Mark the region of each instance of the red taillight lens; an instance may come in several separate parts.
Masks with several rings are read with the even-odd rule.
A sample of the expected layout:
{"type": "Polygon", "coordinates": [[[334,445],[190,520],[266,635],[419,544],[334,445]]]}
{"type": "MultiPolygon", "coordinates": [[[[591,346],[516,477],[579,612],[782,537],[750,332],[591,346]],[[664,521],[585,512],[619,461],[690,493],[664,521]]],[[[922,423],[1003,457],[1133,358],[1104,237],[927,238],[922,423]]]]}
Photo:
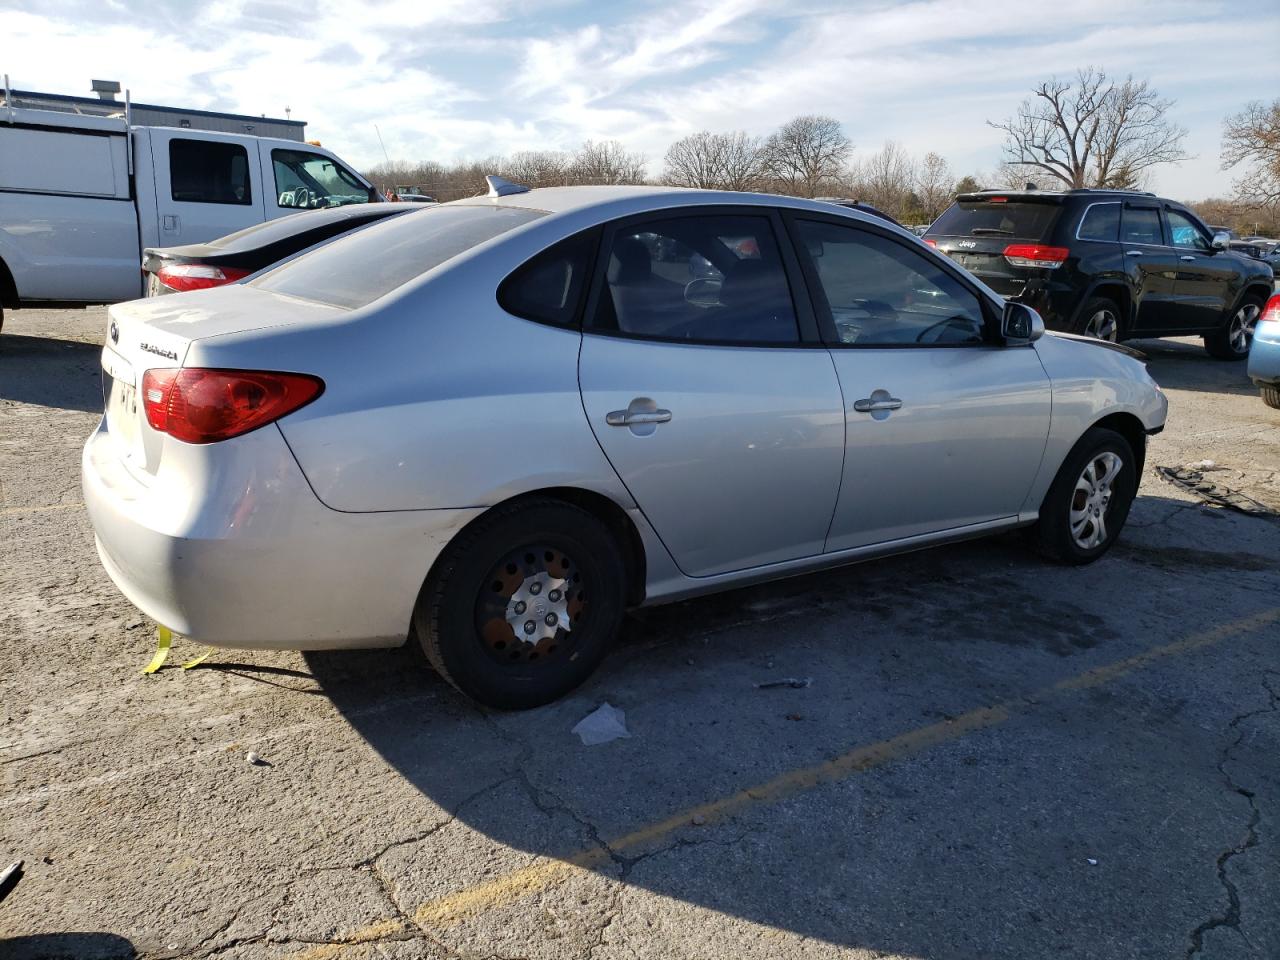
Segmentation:
{"type": "Polygon", "coordinates": [[[1263,311],[1259,317],[1259,321],[1280,321],[1280,294],[1274,294],[1268,301],[1263,311]]]}
{"type": "Polygon", "coordinates": [[[1047,246],[1036,244],[1012,244],[1005,247],[1004,254],[1007,261],[1014,266],[1054,269],[1059,268],[1069,255],[1070,251],[1066,248],[1047,246]]]}
{"type": "Polygon", "coordinates": [[[929,238],[924,238],[923,242],[928,245],[934,248],[937,248],[937,241],[933,239],[929,238]]]}
{"type": "Polygon", "coordinates": [[[198,444],[216,442],[246,433],[295,411],[319,396],[324,387],[323,381],[309,375],[290,373],[193,368],[150,369],[144,374],[142,388],[145,413],[151,427],[185,442],[198,444]]]}
{"type": "Polygon", "coordinates": [[[156,274],[161,283],[173,290],[182,292],[213,287],[233,282],[248,276],[251,271],[235,268],[186,263],[165,265],[156,274]]]}

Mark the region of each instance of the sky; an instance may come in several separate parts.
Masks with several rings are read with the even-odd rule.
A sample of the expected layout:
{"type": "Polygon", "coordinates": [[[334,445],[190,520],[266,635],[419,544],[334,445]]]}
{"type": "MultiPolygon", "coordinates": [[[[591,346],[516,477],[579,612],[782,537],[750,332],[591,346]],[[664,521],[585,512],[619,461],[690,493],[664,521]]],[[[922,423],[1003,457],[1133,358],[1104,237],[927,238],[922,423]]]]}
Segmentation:
{"type": "Polygon", "coordinates": [[[0,0],[0,69],[17,89],[88,95],[90,79],[118,80],[141,102],[270,116],[307,120],[307,134],[363,170],[384,159],[458,161],[529,149],[571,149],[587,139],[616,139],[646,156],[654,176],[671,141],[705,128],[766,135],[794,115],[819,112],[839,119],[860,157],[895,139],[916,156],[938,151],[958,175],[994,170],[1001,158],[1002,135],[985,122],[1009,117],[1037,83],[1090,65],[1148,80],[1174,104],[1169,117],[1187,130],[1186,148],[1193,158],[1155,171],[1150,188],[1181,200],[1226,195],[1234,173],[1220,170],[1221,121],[1251,100],[1280,97],[1280,3],[1275,0],[1097,0],[1020,4],[942,0],[897,3],[730,0],[583,2],[576,0],[309,0],[168,0],[143,4],[110,0],[0,0]]]}

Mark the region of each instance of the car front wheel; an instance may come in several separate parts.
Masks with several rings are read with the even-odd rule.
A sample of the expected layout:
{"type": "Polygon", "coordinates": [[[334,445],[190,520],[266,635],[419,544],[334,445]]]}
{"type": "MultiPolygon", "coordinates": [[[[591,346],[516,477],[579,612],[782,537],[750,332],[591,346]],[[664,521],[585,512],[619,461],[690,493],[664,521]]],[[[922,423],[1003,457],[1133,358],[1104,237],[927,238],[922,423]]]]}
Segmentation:
{"type": "Polygon", "coordinates": [[[1215,358],[1227,360],[1243,360],[1248,356],[1252,339],[1253,329],[1261,312],[1263,304],[1259,299],[1248,299],[1240,305],[1225,326],[1205,336],[1204,342],[1207,352],[1215,358]]]}
{"type": "Polygon", "coordinates": [[[431,666],[458,690],[487,706],[502,709],[526,709],[553,701],[581,684],[602,660],[619,629],[625,601],[625,568],[617,545],[608,527],[589,512],[561,501],[537,499],[500,507],[479,519],[452,543],[425,584],[414,612],[414,627],[431,666]]]}
{"type": "Polygon", "coordinates": [[[1138,487],[1136,456],[1123,436],[1109,429],[1095,427],[1086,432],[1067,457],[1043,501],[1035,533],[1041,553],[1061,562],[1076,565],[1091,563],[1107,552],[1123,527],[1138,487]]]}

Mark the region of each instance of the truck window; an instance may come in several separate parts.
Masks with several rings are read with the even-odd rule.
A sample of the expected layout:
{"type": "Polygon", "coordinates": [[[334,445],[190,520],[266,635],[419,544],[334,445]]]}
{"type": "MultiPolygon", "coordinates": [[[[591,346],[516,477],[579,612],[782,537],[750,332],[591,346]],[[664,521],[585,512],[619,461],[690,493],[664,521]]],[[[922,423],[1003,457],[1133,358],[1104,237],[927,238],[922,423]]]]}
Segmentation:
{"type": "Polygon", "coordinates": [[[330,157],[305,151],[282,149],[273,149],[272,157],[278,206],[286,208],[309,209],[369,202],[369,190],[356,177],[330,157]]]}
{"type": "Polygon", "coordinates": [[[204,140],[172,139],[169,145],[170,177],[172,200],[180,202],[250,205],[252,200],[248,158],[245,148],[238,144],[204,140]]]}

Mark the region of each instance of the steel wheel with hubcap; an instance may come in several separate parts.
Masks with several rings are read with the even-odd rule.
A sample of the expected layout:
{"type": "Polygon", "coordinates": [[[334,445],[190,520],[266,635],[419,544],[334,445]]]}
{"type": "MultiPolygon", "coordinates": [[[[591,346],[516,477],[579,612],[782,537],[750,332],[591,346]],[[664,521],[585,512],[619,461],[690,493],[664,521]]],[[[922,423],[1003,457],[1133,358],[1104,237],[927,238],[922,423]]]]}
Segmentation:
{"type": "Polygon", "coordinates": [[[1254,328],[1262,309],[1262,303],[1256,300],[1247,300],[1239,306],[1229,321],[1223,328],[1205,336],[1204,341],[1206,349],[1211,355],[1220,359],[1239,360],[1248,357],[1254,328]]]}
{"type": "Polygon", "coordinates": [[[1114,542],[1125,522],[1138,486],[1137,459],[1125,438],[1113,430],[1095,427],[1086,432],[1067,457],[1043,501],[1035,533],[1041,551],[1055,559],[1072,564],[1089,563],[1103,555],[1114,542]]]}
{"type": "Polygon", "coordinates": [[[490,707],[524,710],[562,697],[586,679],[602,659],[619,628],[625,602],[625,566],[611,530],[594,515],[572,504],[539,498],[496,508],[478,519],[452,542],[424,586],[414,612],[414,627],[430,664],[459,691],[490,707]]]}

